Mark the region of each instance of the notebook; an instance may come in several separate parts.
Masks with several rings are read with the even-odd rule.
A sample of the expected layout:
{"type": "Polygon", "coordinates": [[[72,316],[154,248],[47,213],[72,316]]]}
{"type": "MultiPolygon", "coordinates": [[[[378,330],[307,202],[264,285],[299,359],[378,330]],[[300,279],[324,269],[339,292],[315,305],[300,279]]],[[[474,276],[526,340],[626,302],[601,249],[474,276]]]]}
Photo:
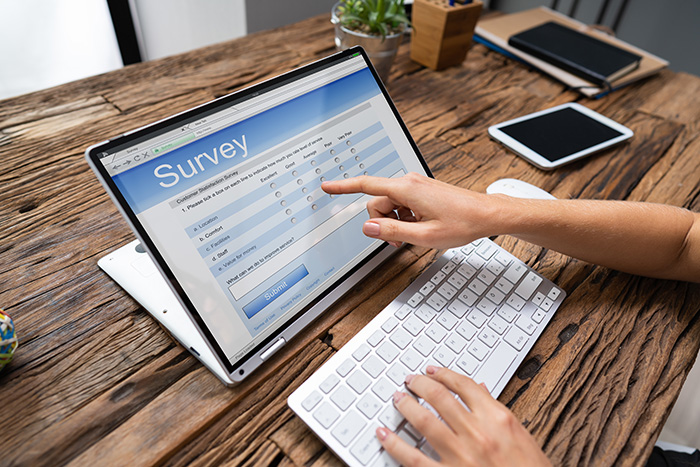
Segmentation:
{"type": "Polygon", "coordinates": [[[226,384],[239,383],[396,250],[383,242],[361,235],[361,226],[368,218],[365,195],[330,196],[320,189],[322,181],[368,174],[393,178],[409,172],[431,174],[362,48],[352,48],[283,75],[88,148],[86,159],[112,198],[216,360],[226,384]]]}
{"type": "Polygon", "coordinates": [[[598,85],[603,85],[619,78],[637,68],[642,57],[638,55],[574,30],[558,23],[551,21],[511,36],[508,41],[508,45],[515,47],[571,73],[598,85]]]}
{"type": "Polygon", "coordinates": [[[540,7],[510,14],[494,15],[478,22],[475,31],[474,40],[500,53],[524,62],[558,80],[587,97],[600,97],[614,90],[656,73],[668,66],[668,61],[633,46],[619,39],[595,30],[580,22],[557,12],[546,7],[540,7]],[[610,82],[611,87],[601,86],[573,74],[561,68],[533,55],[507,44],[510,37],[548,22],[555,22],[642,57],[638,68],[610,82]]]}

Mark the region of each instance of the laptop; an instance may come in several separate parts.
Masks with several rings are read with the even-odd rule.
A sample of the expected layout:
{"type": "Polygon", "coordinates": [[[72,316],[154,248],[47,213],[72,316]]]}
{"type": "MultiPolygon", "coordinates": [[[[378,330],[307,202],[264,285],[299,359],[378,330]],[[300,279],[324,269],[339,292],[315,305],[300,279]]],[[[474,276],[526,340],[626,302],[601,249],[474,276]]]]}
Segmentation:
{"type": "MultiPolygon", "coordinates": [[[[360,47],[349,49],[277,77],[87,148],[87,161],[133,231],[175,301],[168,302],[167,309],[182,308],[179,314],[196,336],[184,337],[188,332],[173,332],[181,342],[196,339],[199,347],[187,345],[200,360],[208,354],[206,364],[226,385],[238,384],[395,251],[385,243],[360,235],[362,225],[368,218],[365,195],[330,196],[320,189],[322,181],[364,175],[398,177],[410,172],[432,175],[364,51],[360,47]]],[[[158,308],[157,303],[146,307],[154,315],[158,308]]]]}

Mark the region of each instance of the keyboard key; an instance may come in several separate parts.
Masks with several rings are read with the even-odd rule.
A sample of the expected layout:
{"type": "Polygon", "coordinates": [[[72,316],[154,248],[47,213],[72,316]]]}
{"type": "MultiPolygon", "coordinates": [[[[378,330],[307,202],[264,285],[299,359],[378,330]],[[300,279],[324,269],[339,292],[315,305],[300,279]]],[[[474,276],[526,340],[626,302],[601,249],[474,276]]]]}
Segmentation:
{"type": "Polygon", "coordinates": [[[498,262],[504,266],[508,266],[512,260],[512,258],[509,254],[502,250],[501,250],[496,254],[495,258],[498,262]]]}
{"type": "Polygon", "coordinates": [[[453,270],[457,267],[455,263],[450,261],[443,266],[440,271],[446,275],[450,274],[453,270]]]}
{"type": "Polygon", "coordinates": [[[470,290],[466,289],[468,290],[463,290],[458,297],[460,300],[468,306],[472,306],[475,304],[479,297],[478,295],[470,290]]]}
{"type": "Polygon", "coordinates": [[[385,335],[381,330],[377,330],[368,338],[367,342],[370,346],[375,347],[383,340],[385,335]]]}
{"type": "Polygon", "coordinates": [[[493,347],[498,341],[498,335],[491,329],[487,327],[480,332],[478,336],[479,340],[486,344],[489,347],[493,347]]]}
{"type": "Polygon", "coordinates": [[[462,318],[466,313],[470,309],[460,300],[454,300],[447,308],[450,312],[458,318],[462,318]]]}
{"type": "Polygon", "coordinates": [[[400,363],[395,363],[387,372],[386,374],[389,378],[391,380],[398,386],[402,385],[405,381],[406,376],[411,373],[404,365],[400,363]]]}
{"type": "Polygon", "coordinates": [[[337,385],[340,380],[335,374],[331,374],[320,384],[319,388],[323,391],[323,393],[327,394],[337,385]]]}
{"type": "Polygon", "coordinates": [[[420,335],[413,344],[413,346],[419,353],[425,357],[428,357],[432,352],[435,349],[436,345],[430,338],[425,335],[420,335]]]}
{"type": "Polygon", "coordinates": [[[505,294],[507,294],[511,291],[514,286],[514,285],[507,280],[503,278],[499,278],[496,282],[495,287],[499,290],[505,294]]]}
{"type": "Polygon", "coordinates": [[[487,270],[484,269],[477,274],[477,278],[481,281],[487,285],[491,285],[495,280],[497,276],[493,274],[487,270]]]}
{"type": "Polygon", "coordinates": [[[323,402],[319,407],[314,413],[313,416],[323,427],[327,429],[339,418],[340,414],[331,404],[327,402],[323,402]]]}
{"type": "Polygon", "coordinates": [[[431,282],[427,282],[421,287],[420,292],[423,296],[425,296],[429,294],[435,287],[435,285],[431,282]]]}
{"type": "Polygon", "coordinates": [[[503,265],[501,265],[498,261],[494,260],[492,260],[486,265],[486,269],[490,272],[496,276],[497,276],[505,269],[503,265]]]}
{"type": "Polygon", "coordinates": [[[499,316],[494,316],[489,322],[488,326],[501,336],[508,327],[508,323],[504,319],[499,316]]]}
{"type": "Polygon", "coordinates": [[[543,310],[548,311],[550,310],[553,305],[553,301],[551,299],[547,298],[542,302],[542,303],[540,306],[543,310]]]}
{"type": "Polygon", "coordinates": [[[371,419],[379,412],[382,407],[382,405],[380,401],[369,393],[364,395],[356,405],[356,408],[364,415],[369,419],[371,419]]]}
{"type": "Polygon", "coordinates": [[[489,349],[482,343],[478,340],[472,341],[472,343],[468,345],[468,352],[475,357],[480,361],[483,361],[488,354],[489,349]]]}
{"type": "Polygon", "coordinates": [[[382,377],[374,384],[372,388],[372,392],[383,401],[386,402],[392,397],[397,388],[397,385],[395,385],[384,377],[382,377]]]}
{"type": "Polygon", "coordinates": [[[457,270],[458,274],[459,273],[467,279],[471,278],[476,274],[477,270],[468,264],[463,262],[457,270]]]}
{"type": "Polygon", "coordinates": [[[490,242],[483,242],[477,249],[477,254],[487,261],[489,259],[494,255],[498,248],[495,244],[489,241],[490,242]]]}
{"type": "Polygon", "coordinates": [[[406,430],[402,428],[397,434],[400,439],[401,439],[407,444],[412,447],[416,447],[418,444],[418,440],[417,440],[406,430]]]}
{"type": "Polygon", "coordinates": [[[413,310],[413,309],[414,308],[407,304],[405,304],[397,310],[394,314],[394,315],[397,319],[402,320],[406,318],[413,310]]]}
{"type": "Polygon", "coordinates": [[[505,335],[504,340],[507,342],[517,350],[522,350],[527,341],[527,335],[520,330],[520,329],[516,327],[512,327],[505,335]]]}
{"type": "Polygon", "coordinates": [[[426,372],[428,366],[438,367],[440,366],[436,361],[431,358],[431,359],[426,360],[423,364],[421,368],[421,373],[423,374],[427,374],[427,370],[426,372]]]}
{"type": "Polygon", "coordinates": [[[467,263],[473,267],[478,270],[482,268],[486,263],[486,260],[485,260],[477,254],[475,254],[470,256],[467,259],[467,263]]]}
{"type": "Polygon", "coordinates": [[[433,357],[440,365],[444,367],[448,367],[454,360],[456,356],[456,354],[450,350],[445,346],[441,346],[434,352],[433,357]]]}
{"type": "Polygon", "coordinates": [[[462,337],[456,332],[449,335],[444,344],[451,350],[457,354],[461,353],[464,348],[467,344],[467,340],[462,337]]]}
{"type": "Polygon", "coordinates": [[[441,313],[437,318],[437,322],[441,324],[445,329],[450,330],[457,324],[457,318],[450,312],[446,310],[441,313]]]}
{"type": "Polygon", "coordinates": [[[515,325],[524,331],[529,335],[532,335],[537,328],[537,324],[525,315],[521,315],[516,321],[515,325]]]}
{"type": "Polygon", "coordinates": [[[474,309],[467,316],[467,320],[477,328],[481,328],[486,321],[488,316],[486,316],[478,310],[474,309]]]}
{"type": "Polygon", "coordinates": [[[422,321],[427,324],[438,314],[433,307],[426,305],[428,304],[423,304],[415,311],[415,315],[422,321]]]}
{"type": "Polygon", "coordinates": [[[509,323],[512,322],[515,317],[519,314],[517,310],[514,309],[508,305],[503,305],[496,314],[499,316],[509,323]]]}
{"type": "Polygon", "coordinates": [[[451,299],[457,294],[458,290],[450,284],[446,282],[438,288],[437,292],[443,297],[447,300],[451,299]]]}
{"type": "Polygon", "coordinates": [[[469,256],[475,249],[475,247],[472,243],[461,248],[460,251],[467,256],[469,256]]]}
{"type": "Polygon", "coordinates": [[[388,452],[382,451],[376,460],[373,462],[371,467],[400,467],[399,462],[394,459],[388,452]]]}
{"type": "Polygon", "coordinates": [[[484,383],[491,394],[517,356],[517,352],[510,346],[501,343],[494,351],[488,362],[481,367],[473,378],[478,383],[484,383]]]}
{"type": "Polygon", "coordinates": [[[460,274],[458,272],[454,272],[447,280],[447,284],[448,283],[457,289],[461,289],[466,283],[466,279],[460,274]]]}
{"type": "MultiPolygon", "coordinates": [[[[379,357],[387,363],[393,362],[399,354],[400,352],[398,348],[390,342],[386,341],[377,348],[376,353],[379,357]]],[[[340,376],[345,376],[344,374],[340,376]]]]}
{"type": "Polygon", "coordinates": [[[514,294],[507,299],[506,303],[518,311],[522,309],[526,302],[521,298],[514,294]]]}
{"type": "Polygon", "coordinates": [[[379,358],[372,354],[362,365],[362,367],[372,378],[376,379],[384,370],[386,366],[379,358]]]}
{"type": "Polygon", "coordinates": [[[352,355],[355,360],[359,362],[363,360],[371,350],[369,346],[365,344],[361,344],[353,353],[352,355]]]}
{"type": "Polygon", "coordinates": [[[487,290],[488,286],[482,282],[478,280],[472,280],[467,287],[470,290],[477,294],[478,296],[482,296],[486,290],[487,290]]]}
{"type": "Polygon", "coordinates": [[[347,447],[352,441],[361,431],[365,427],[367,423],[360,415],[353,411],[349,411],[335,428],[330,432],[343,446],[347,447]]]}
{"type": "MultiPolygon", "coordinates": [[[[416,316],[409,316],[404,323],[402,327],[408,331],[411,335],[416,336],[420,333],[425,326],[422,320],[415,317],[418,316],[424,316],[423,312],[419,315],[417,311],[416,316]]],[[[434,317],[434,311],[433,314],[434,317]]]]}
{"type": "Polygon", "coordinates": [[[417,292],[406,302],[412,307],[416,307],[421,302],[424,297],[421,293],[417,292]]]}
{"type": "Polygon", "coordinates": [[[474,336],[478,330],[476,327],[467,322],[460,322],[455,331],[460,334],[464,338],[467,340],[471,340],[474,336]]]}
{"type": "Polygon", "coordinates": [[[437,311],[440,311],[447,304],[447,300],[446,300],[438,293],[434,293],[427,299],[426,303],[427,303],[437,311]]]}
{"type": "Polygon", "coordinates": [[[531,301],[537,305],[538,306],[540,306],[542,302],[545,298],[544,294],[540,293],[542,292],[537,292],[531,301]]]}
{"type": "Polygon", "coordinates": [[[438,285],[446,276],[445,272],[439,271],[429,280],[435,285],[438,285]]]}
{"type": "Polygon", "coordinates": [[[410,348],[404,352],[399,359],[408,369],[414,372],[418,369],[423,361],[422,355],[410,348]]]}
{"type": "Polygon", "coordinates": [[[527,300],[537,288],[543,279],[534,272],[528,272],[528,273],[520,284],[515,290],[515,293],[527,300]]]}
{"type": "Polygon", "coordinates": [[[561,290],[555,287],[553,287],[549,292],[547,295],[548,298],[554,301],[555,300],[558,298],[561,292],[561,290]]]}
{"type": "Polygon", "coordinates": [[[404,430],[410,434],[414,439],[419,440],[419,441],[423,439],[423,437],[421,433],[412,425],[408,422],[403,426],[402,430],[404,430]]]}
{"type": "Polygon", "coordinates": [[[523,263],[518,261],[514,261],[511,265],[506,271],[503,275],[504,278],[508,280],[513,284],[517,283],[522,276],[527,272],[527,266],[523,263]]]}
{"type": "Polygon", "coordinates": [[[387,333],[389,333],[398,325],[399,321],[395,318],[393,316],[388,319],[385,322],[382,326],[382,329],[387,333]]]}
{"type": "Polygon", "coordinates": [[[478,366],[479,362],[472,356],[466,353],[457,360],[456,365],[467,375],[472,375],[476,370],[478,366]]]}
{"type": "Polygon", "coordinates": [[[420,447],[421,452],[422,452],[429,458],[438,462],[439,462],[441,458],[435,449],[427,442],[420,447]]]}
{"type": "Polygon", "coordinates": [[[532,320],[539,324],[540,323],[541,323],[546,314],[543,310],[539,309],[533,313],[532,320]]]}
{"type": "Polygon", "coordinates": [[[361,395],[370,385],[372,381],[370,379],[364,372],[360,370],[356,370],[352,375],[346,379],[346,383],[356,392],[361,395]]]}
{"type": "Polygon", "coordinates": [[[399,425],[403,422],[404,418],[402,414],[392,405],[388,405],[382,412],[379,417],[379,421],[386,427],[392,431],[396,431],[399,425]]]}
{"type": "Polygon", "coordinates": [[[380,451],[381,446],[375,432],[377,427],[377,424],[371,424],[361,435],[350,450],[351,454],[363,465],[367,465],[372,458],[380,451]]]}
{"type": "Polygon", "coordinates": [[[391,342],[392,342],[402,350],[406,348],[410,343],[412,339],[411,335],[402,328],[398,328],[390,337],[391,342]]]}
{"type": "Polygon", "coordinates": [[[457,265],[463,261],[466,257],[461,251],[458,250],[457,249],[451,259],[451,261],[457,265]]]}
{"type": "Polygon", "coordinates": [[[443,340],[447,333],[447,331],[442,326],[437,323],[433,323],[426,331],[426,335],[428,335],[434,342],[439,343],[443,340]]]}
{"type": "Polygon", "coordinates": [[[348,359],[346,359],[336,370],[341,377],[345,377],[355,366],[355,364],[352,360],[348,359]]]}
{"type": "Polygon", "coordinates": [[[305,410],[310,411],[321,401],[323,397],[319,392],[314,390],[302,401],[302,406],[305,410]]]}
{"type": "Polygon", "coordinates": [[[343,411],[347,410],[350,405],[356,400],[356,396],[345,386],[341,384],[330,397],[331,401],[339,408],[343,411]]]}
{"type": "Polygon", "coordinates": [[[477,305],[477,309],[478,309],[486,315],[491,316],[497,308],[497,305],[496,305],[491,301],[486,298],[484,298],[479,301],[477,305]]]}
{"type": "Polygon", "coordinates": [[[489,290],[486,294],[486,298],[487,298],[493,302],[494,304],[498,305],[502,303],[505,297],[505,294],[500,291],[496,288],[495,287],[490,289],[489,290]]]}

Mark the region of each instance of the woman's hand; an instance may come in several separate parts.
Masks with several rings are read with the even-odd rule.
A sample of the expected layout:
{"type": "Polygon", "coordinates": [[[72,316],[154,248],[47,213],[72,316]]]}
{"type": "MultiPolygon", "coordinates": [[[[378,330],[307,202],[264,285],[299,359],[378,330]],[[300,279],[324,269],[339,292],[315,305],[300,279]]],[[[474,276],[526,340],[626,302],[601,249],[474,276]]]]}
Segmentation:
{"type": "Polygon", "coordinates": [[[495,216],[500,216],[507,203],[497,197],[482,194],[463,189],[414,173],[410,173],[400,178],[385,178],[364,176],[343,180],[322,183],[322,189],[331,194],[365,193],[376,197],[366,204],[371,219],[363,225],[363,233],[370,237],[385,240],[398,247],[403,242],[435,248],[447,248],[466,244],[478,238],[499,233],[493,231],[495,216]]]}
{"type": "Polygon", "coordinates": [[[406,378],[407,386],[413,393],[427,401],[444,418],[442,422],[413,398],[404,393],[396,393],[394,397],[395,406],[413,426],[421,432],[442,459],[439,463],[427,457],[415,447],[410,446],[387,428],[377,428],[377,435],[382,445],[398,462],[407,467],[441,465],[466,466],[550,466],[551,464],[534,439],[509,410],[490,395],[486,388],[469,378],[447,369],[428,366],[427,370],[428,376],[410,375],[406,378]],[[449,391],[457,394],[470,410],[466,409],[449,391]]]}

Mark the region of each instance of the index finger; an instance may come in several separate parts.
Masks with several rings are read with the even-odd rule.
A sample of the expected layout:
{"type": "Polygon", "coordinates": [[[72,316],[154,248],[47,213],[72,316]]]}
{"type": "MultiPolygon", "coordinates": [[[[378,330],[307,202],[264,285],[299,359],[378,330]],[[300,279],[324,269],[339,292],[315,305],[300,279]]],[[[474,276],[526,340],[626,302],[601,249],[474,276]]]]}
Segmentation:
{"type": "Polygon", "coordinates": [[[323,182],[321,187],[326,193],[333,194],[340,194],[363,193],[375,196],[389,196],[396,193],[400,186],[397,182],[397,179],[369,176],[365,175],[341,180],[323,182]]]}

